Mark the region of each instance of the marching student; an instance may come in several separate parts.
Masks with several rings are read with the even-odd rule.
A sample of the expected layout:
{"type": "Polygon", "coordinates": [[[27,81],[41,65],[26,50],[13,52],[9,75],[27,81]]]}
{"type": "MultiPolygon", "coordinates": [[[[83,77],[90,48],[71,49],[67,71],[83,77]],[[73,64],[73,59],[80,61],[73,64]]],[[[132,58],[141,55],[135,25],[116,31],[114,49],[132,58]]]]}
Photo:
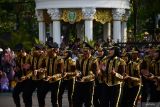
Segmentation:
{"type": "Polygon", "coordinates": [[[82,107],[84,103],[84,105],[86,107],[91,107],[93,104],[93,98],[95,82],[95,76],[97,76],[99,71],[98,60],[91,55],[91,51],[92,52],[90,47],[84,47],[83,50],[83,54],[77,61],[77,69],[79,73],[77,75],[76,79],[74,92],[73,97],[73,107],[82,107]]]}
{"type": "MultiPolygon", "coordinates": [[[[22,93],[22,96],[23,94],[23,93],[25,86],[30,80],[29,80],[32,74],[31,69],[30,54],[29,54],[24,50],[19,50],[21,51],[17,53],[16,62],[16,66],[14,80],[16,82],[12,94],[13,99],[16,106],[17,107],[21,107],[20,100],[20,93],[22,93]]],[[[25,97],[23,96],[23,100],[25,101],[25,97]]]]}
{"type": "Polygon", "coordinates": [[[100,94],[101,98],[100,99],[100,107],[117,107],[119,106],[119,102],[121,94],[122,85],[123,75],[125,71],[125,68],[126,64],[124,60],[120,58],[120,54],[119,56],[120,51],[119,47],[115,46],[113,46],[109,48],[109,52],[107,56],[103,58],[100,65],[101,69],[101,72],[98,74],[102,76],[102,84],[100,94]]]}
{"type": "Polygon", "coordinates": [[[131,58],[128,58],[128,61],[127,61],[125,73],[123,78],[124,80],[124,84],[122,88],[123,88],[123,92],[121,102],[121,107],[136,107],[137,101],[137,99],[140,93],[141,87],[141,81],[140,70],[140,66],[142,62],[142,60],[137,56],[139,55],[138,51],[134,50],[132,50],[130,54],[131,54],[131,58]]]}
{"type": "Polygon", "coordinates": [[[51,92],[51,99],[52,107],[59,107],[58,101],[59,89],[62,77],[63,77],[64,63],[64,61],[62,57],[58,56],[58,49],[60,48],[56,47],[52,47],[52,48],[47,50],[47,56],[45,61],[46,63],[45,67],[46,69],[46,78],[45,78],[40,82],[42,82],[39,88],[41,90],[37,90],[38,99],[39,105],[39,107],[45,107],[45,99],[46,95],[50,90],[51,92]]]}
{"type": "Polygon", "coordinates": [[[64,74],[65,76],[62,80],[60,85],[59,94],[59,100],[58,98],[59,102],[59,107],[62,107],[62,99],[65,89],[69,90],[68,91],[68,97],[69,107],[73,107],[73,102],[72,97],[73,99],[73,94],[75,82],[75,77],[77,73],[76,72],[76,60],[72,59],[72,52],[69,50],[65,50],[63,51],[64,57],[64,74]]]}

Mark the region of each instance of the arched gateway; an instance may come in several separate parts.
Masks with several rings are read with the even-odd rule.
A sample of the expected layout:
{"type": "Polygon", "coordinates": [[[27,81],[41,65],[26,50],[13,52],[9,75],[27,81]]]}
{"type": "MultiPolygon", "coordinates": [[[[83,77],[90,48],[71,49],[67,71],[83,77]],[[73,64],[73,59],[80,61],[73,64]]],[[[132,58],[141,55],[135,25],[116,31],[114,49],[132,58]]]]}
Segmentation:
{"type": "Polygon", "coordinates": [[[127,32],[126,34],[127,29],[126,22],[128,18],[129,14],[130,4],[129,0],[35,0],[36,4],[36,11],[37,19],[39,23],[39,37],[40,41],[45,42],[46,38],[45,36],[46,34],[46,22],[50,25],[49,29],[50,35],[51,36],[53,37],[53,41],[58,43],[59,45],[61,42],[61,22],[68,22],[72,24],[75,23],[79,23],[76,25],[77,31],[77,36],[82,39],[84,35],[87,36],[88,39],[92,40],[93,38],[93,20],[94,20],[103,24],[104,28],[104,38],[102,39],[111,38],[111,32],[113,33],[113,37],[112,37],[114,42],[120,41],[121,42],[126,42],[127,38],[127,32]],[[113,27],[110,26],[113,24],[113,27]],[[83,22],[81,23],[78,22],[83,22]]]}

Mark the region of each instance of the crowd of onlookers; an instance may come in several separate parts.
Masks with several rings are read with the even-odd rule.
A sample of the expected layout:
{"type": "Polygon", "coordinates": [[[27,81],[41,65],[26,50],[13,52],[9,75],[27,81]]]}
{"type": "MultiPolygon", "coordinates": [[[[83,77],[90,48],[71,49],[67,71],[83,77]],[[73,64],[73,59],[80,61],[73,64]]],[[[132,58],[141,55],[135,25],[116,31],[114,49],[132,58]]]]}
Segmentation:
{"type": "Polygon", "coordinates": [[[4,51],[1,47],[0,49],[0,91],[3,92],[7,92],[12,90],[11,82],[12,82],[14,75],[15,60],[15,56],[14,51],[13,51],[9,48],[4,49],[4,51]]]}
{"type": "MultiPolygon", "coordinates": [[[[14,72],[15,74],[14,70],[16,66],[16,64],[15,60],[16,54],[15,55],[16,51],[14,54],[14,51],[9,48],[2,49],[0,46],[0,92],[5,92],[12,91],[13,87],[12,85],[15,85],[13,84],[12,83],[14,76],[14,72]]],[[[65,48],[67,45],[72,51],[73,49],[73,57],[76,52],[76,51],[80,51],[81,43],[80,39],[76,39],[73,43],[69,42],[68,44],[64,44],[62,43],[60,47],[61,48],[65,48]]],[[[106,42],[102,41],[98,41],[94,44],[93,48],[96,48],[101,47],[102,44],[104,45],[102,47],[108,47],[111,43],[112,45],[112,42],[108,40],[106,42]]],[[[140,57],[143,57],[144,55],[143,51],[145,50],[145,46],[143,49],[141,46],[140,50],[141,50],[139,54],[140,57]],[[141,52],[142,50],[142,54],[141,52]]],[[[126,49],[131,48],[133,47],[129,45],[125,45],[125,47],[126,49]]],[[[46,42],[46,45],[51,44],[48,42],[46,42]]],[[[52,40],[51,42],[53,42],[52,40]]],[[[104,50],[105,52],[105,49],[104,50]]],[[[96,55],[96,52],[95,53],[96,55]]]]}
{"type": "MultiPolygon", "coordinates": [[[[15,59],[16,55],[13,50],[12,50],[9,48],[4,49],[0,48],[0,92],[5,92],[12,91],[13,87],[14,86],[11,86],[15,84],[12,84],[12,81],[14,77],[14,72],[15,74],[14,70],[16,65],[15,59]]],[[[68,44],[69,48],[70,46],[72,50],[76,50],[79,49],[80,41],[80,40],[78,39],[73,42],[75,43],[70,44],[72,43],[68,44]]],[[[109,41],[104,43],[105,45],[109,45],[110,42],[109,41]]],[[[95,47],[99,45],[96,45],[98,43],[95,43],[95,44],[94,48],[95,47]]],[[[62,43],[60,47],[63,48],[63,44],[62,43]]],[[[102,44],[102,40],[101,42],[98,42],[102,44]]],[[[66,46],[65,44],[64,47],[66,46]]]]}

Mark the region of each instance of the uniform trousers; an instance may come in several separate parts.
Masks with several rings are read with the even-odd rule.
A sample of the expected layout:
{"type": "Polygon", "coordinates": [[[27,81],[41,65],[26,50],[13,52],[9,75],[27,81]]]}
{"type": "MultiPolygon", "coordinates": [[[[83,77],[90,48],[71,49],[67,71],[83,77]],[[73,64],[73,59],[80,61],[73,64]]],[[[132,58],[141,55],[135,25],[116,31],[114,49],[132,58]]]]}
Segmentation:
{"type": "Polygon", "coordinates": [[[74,87],[75,81],[75,79],[70,79],[68,80],[62,80],[61,85],[60,83],[59,95],[58,99],[59,103],[59,107],[62,107],[62,103],[63,95],[66,88],[68,91],[68,95],[69,107],[72,107],[73,105],[73,101],[72,100],[74,87]]]}
{"type": "Polygon", "coordinates": [[[76,82],[75,84],[75,88],[73,96],[73,107],[83,107],[83,103],[85,107],[91,107],[93,105],[93,101],[94,87],[94,83],[95,85],[94,81],[90,81],[92,82],[76,82]]]}
{"type": "Polygon", "coordinates": [[[20,94],[23,93],[23,90],[27,81],[28,80],[25,80],[21,82],[17,82],[17,83],[12,92],[12,94],[13,100],[16,106],[17,107],[21,107],[20,100],[20,94]]]}
{"type": "Polygon", "coordinates": [[[50,91],[51,93],[51,99],[52,107],[59,107],[58,104],[58,100],[59,88],[61,80],[60,80],[53,82],[43,81],[43,79],[40,83],[39,87],[37,89],[37,95],[38,99],[39,107],[45,107],[45,98],[48,92],[50,91]]]}
{"type": "Polygon", "coordinates": [[[100,107],[118,107],[121,93],[121,85],[119,84],[111,86],[106,85],[108,84],[103,83],[103,86],[101,87],[100,96],[100,107]]]}
{"type": "Polygon", "coordinates": [[[32,107],[32,97],[33,93],[36,89],[38,85],[38,81],[37,80],[33,80],[29,79],[28,81],[27,79],[27,82],[24,87],[23,94],[23,96],[25,107],[32,107]]]}
{"type": "Polygon", "coordinates": [[[141,85],[130,87],[129,87],[126,85],[124,85],[123,88],[123,93],[121,99],[122,97],[121,102],[121,107],[136,107],[137,101],[137,99],[140,93],[141,87],[141,85]]]}

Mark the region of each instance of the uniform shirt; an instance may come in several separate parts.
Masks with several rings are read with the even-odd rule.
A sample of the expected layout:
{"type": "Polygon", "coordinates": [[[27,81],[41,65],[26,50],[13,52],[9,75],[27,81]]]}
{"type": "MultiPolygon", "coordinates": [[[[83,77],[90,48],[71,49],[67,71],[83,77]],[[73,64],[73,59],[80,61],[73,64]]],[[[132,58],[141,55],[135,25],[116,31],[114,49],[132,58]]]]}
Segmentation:
{"type": "Polygon", "coordinates": [[[30,66],[31,66],[31,55],[30,54],[26,54],[28,55],[21,57],[23,56],[17,56],[16,59],[17,72],[15,74],[15,78],[18,78],[20,80],[21,77],[25,76],[29,78],[31,77],[32,73],[30,66]]]}
{"type": "Polygon", "coordinates": [[[145,55],[144,60],[145,62],[146,60],[147,66],[148,71],[150,68],[150,64],[152,60],[151,56],[147,55],[145,55]]]}
{"type": "Polygon", "coordinates": [[[68,80],[74,78],[76,75],[76,71],[75,73],[76,69],[76,61],[74,60],[70,57],[66,59],[65,58],[64,65],[64,73],[66,73],[67,74],[65,78],[64,79],[64,80],[68,80]]]}
{"type": "Polygon", "coordinates": [[[47,75],[48,76],[55,76],[56,79],[54,80],[52,79],[51,81],[56,81],[61,79],[62,77],[64,66],[64,61],[60,56],[57,56],[53,57],[47,57],[46,61],[47,75]]]}
{"type": "Polygon", "coordinates": [[[158,76],[160,76],[160,60],[152,60],[150,64],[150,71],[153,75],[158,76]]]}
{"type": "Polygon", "coordinates": [[[80,72],[81,74],[81,78],[78,79],[78,81],[81,81],[82,77],[84,80],[84,82],[94,81],[95,77],[96,73],[97,75],[98,67],[98,63],[97,59],[91,56],[92,57],[87,58],[87,59],[82,57],[78,60],[77,64],[77,68],[80,72]]]}
{"type": "Polygon", "coordinates": [[[32,71],[32,79],[35,80],[40,80],[44,78],[45,78],[45,69],[44,71],[45,67],[45,57],[42,55],[38,56],[32,56],[31,61],[31,63],[32,67],[31,65],[32,71]]]}
{"type": "Polygon", "coordinates": [[[141,82],[140,79],[141,81],[140,76],[140,66],[142,62],[142,60],[138,58],[134,61],[132,60],[131,59],[128,63],[126,69],[126,74],[130,76],[132,78],[124,82],[130,87],[137,86],[137,85],[141,85],[141,82]]]}
{"type": "Polygon", "coordinates": [[[124,72],[124,69],[126,64],[124,60],[118,57],[115,57],[111,59],[108,57],[107,59],[107,57],[103,59],[102,60],[103,65],[105,65],[105,69],[102,75],[103,75],[103,82],[104,82],[109,86],[118,85],[116,84],[120,84],[123,82],[121,81],[123,78],[123,76],[122,76],[124,72]],[[114,76],[112,73],[111,73],[114,68],[116,73],[114,76]]]}
{"type": "Polygon", "coordinates": [[[154,79],[153,82],[157,88],[156,87],[157,91],[160,91],[160,59],[156,60],[153,59],[151,62],[150,67],[150,71],[153,75],[157,77],[157,79],[154,79]]]}

